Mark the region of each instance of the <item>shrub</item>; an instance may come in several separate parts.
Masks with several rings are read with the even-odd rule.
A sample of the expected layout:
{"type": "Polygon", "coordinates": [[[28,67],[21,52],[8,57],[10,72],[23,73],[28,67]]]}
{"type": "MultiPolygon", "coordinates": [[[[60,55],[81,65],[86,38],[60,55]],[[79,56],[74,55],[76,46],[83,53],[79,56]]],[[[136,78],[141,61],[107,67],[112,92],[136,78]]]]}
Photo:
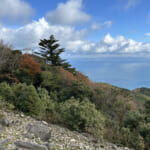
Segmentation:
{"type": "Polygon", "coordinates": [[[59,89],[60,87],[60,79],[57,73],[58,72],[47,71],[43,71],[41,75],[41,86],[45,88],[49,91],[54,91],[59,89]]]}
{"type": "Polygon", "coordinates": [[[20,67],[20,64],[21,52],[17,50],[12,50],[12,48],[8,45],[4,44],[3,41],[0,41],[0,74],[3,73],[3,74],[6,73],[10,73],[14,70],[15,70],[20,67]]]}
{"type": "Polygon", "coordinates": [[[93,101],[93,91],[87,86],[83,83],[82,82],[74,81],[72,84],[72,85],[62,89],[60,93],[59,99],[60,101],[64,101],[71,98],[73,96],[75,98],[80,100],[81,101],[85,98],[87,98],[91,101],[93,101]]]}
{"type": "Polygon", "coordinates": [[[150,100],[147,100],[144,105],[145,109],[145,113],[148,114],[150,114],[150,100]]]}
{"type": "Polygon", "coordinates": [[[140,124],[144,122],[144,116],[138,112],[136,111],[129,111],[128,113],[124,118],[124,126],[129,128],[131,131],[137,129],[140,124]]]}
{"type": "Polygon", "coordinates": [[[31,76],[28,71],[27,69],[20,68],[15,71],[14,72],[15,75],[19,81],[19,82],[28,84],[29,85],[33,83],[34,77],[35,76],[31,76]]]}
{"type": "Polygon", "coordinates": [[[29,73],[29,74],[34,76],[36,74],[40,74],[41,72],[41,64],[35,61],[33,58],[26,54],[24,54],[21,59],[21,66],[23,69],[27,69],[29,73]]]}
{"type": "Polygon", "coordinates": [[[139,130],[139,132],[144,139],[145,143],[145,147],[149,150],[150,148],[150,142],[149,144],[150,140],[150,123],[146,123],[148,124],[141,124],[139,130]]]}
{"type": "Polygon", "coordinates": [[[98,136],[102,135],[103,131],[104,120],[104,116],[98,111],[95,109],[95,105],[89,102],[87,99],[81,102],[72,97],[72,98],[68,100],[64,103],[62,104],[60,110],[61,108],[62,119],[63,117],[63,123],[70,128],[73,129],[80,131],[85,131],[91,133],[96,136],[98,136]]]}
{"type": "Polygon", "coordinates": [[[14,103],[15,96],[13,92],[13,91],[9,85],[10,84],[8,84],[5,82],[4,82],[0,84],[0,96],[6,101],[12,103],[14,103]]]}
{"type": "Polygon", "coordinates": [[[26,84],[22,84],[21,83],[17,84],[14,84],[13,87],[12,86],[15,96],[15,103],[14,103],[17,109],[18,109],[26,113],[27,114],[34,116],[38,116],[40,117],[42,115],[44,107],[38,94],[37,93],[37,92],[34,86],[33,85],[27,86],[26,84]]]}
{"type": "Polygon", "coordinates": [[[8,110],[13,110],[14,109],[14,105],[7,102],[0,96],[0,110],[5,110],[6,108],[8,112],[8,110]]]}

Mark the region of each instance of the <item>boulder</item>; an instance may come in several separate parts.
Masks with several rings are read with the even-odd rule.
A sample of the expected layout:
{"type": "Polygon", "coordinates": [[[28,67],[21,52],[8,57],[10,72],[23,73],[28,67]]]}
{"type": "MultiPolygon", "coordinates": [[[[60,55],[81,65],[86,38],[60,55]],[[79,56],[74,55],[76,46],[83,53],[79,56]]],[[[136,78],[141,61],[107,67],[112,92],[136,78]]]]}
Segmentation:
{"type": "Polygon", "coordinates": [[[9,126],[9,121],[10,120],[1,118],[0,120],[0,124],[3,126],[9,126]]]}
{"type": "Polygon", "coordinates": [[[5,146],[3,146],[9,142],[9,141],[10,140],[6,139],[2,141],[0,141],[0,150],[6,150],[5,146]]]}
{"type": "Polygon", "coordinates": [[[44,150],[48,150],[46,146],[45,145],[41,145],[34,143],[27,142],[21,141],[16,141],[15,144],[17,147],[26,148],[26,149],[39,150],[37,149],[44,150]]]}
{"type": "Polygon", "coordinates": [[[0,141],[0,146],[8,143],[9,141],[10,140],[6,139],[2,141],[0,141]]]}
{"type": "Polygon", "coordinates": [[[51,131],[48,126],[45,125],[40,122],[37,123],[33,125],[28,125],[28,133],[32,133],[36,136],[34,137],[39,137],[40,139],[44,141],[48,141],[49,140],[51,135],[51,131]]]}
{"type": "Polygon", "coordinates": [[[2,125],[0,123],[0,130],[3,130],[4,129],[2,125]]]}

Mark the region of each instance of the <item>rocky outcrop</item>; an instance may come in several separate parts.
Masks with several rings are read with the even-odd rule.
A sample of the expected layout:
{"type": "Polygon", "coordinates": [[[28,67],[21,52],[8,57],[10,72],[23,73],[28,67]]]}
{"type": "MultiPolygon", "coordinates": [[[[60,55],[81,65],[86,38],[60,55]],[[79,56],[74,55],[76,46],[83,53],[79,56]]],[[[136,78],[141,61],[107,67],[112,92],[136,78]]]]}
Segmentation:
{"type": "Polygon", "coordinates": [[[46,146],[33,143],[21,141],[16,141],[15,144],[17,147],[26,148],[24,149],[38,150],[38,149],[41,150],[48,150],[48,148],[46,146]]]}
{"type": "Polygon", "coordinates": [[[9,126],[9,120],[4,118],[0,118],[0,124],[3,126],[9,126]]]}
{"type": "Polygon", "coordinates": [[[32,133],[36,136],[34,137],[39,137],[40,139],[44,141],[48,141],[49,140],[51,135],[51,131],[48,126],[45,125],[41,122],[37,122],[37,123],[32,125],[28,125],[28,133],[32,133]]]}
{"type": "Polygon", "coordinates": [[[2,130],[0,130],[0,150],[26,150],[30,149],[35,150],[131,150],[131,149],[123,147],[117,147],[116,145],[109,143],[101,142],[99,143],[94,140],[90,135],[83,134],[79,134],[78,132],[68,130],[68,129],[55,125],[49,124],[44,121],[38,121],[28,116],[26,116],[22,113],[19,113],[5,112],[5,121],[3,120],[0,121],[0,128],[2,128],[2,130]]]}

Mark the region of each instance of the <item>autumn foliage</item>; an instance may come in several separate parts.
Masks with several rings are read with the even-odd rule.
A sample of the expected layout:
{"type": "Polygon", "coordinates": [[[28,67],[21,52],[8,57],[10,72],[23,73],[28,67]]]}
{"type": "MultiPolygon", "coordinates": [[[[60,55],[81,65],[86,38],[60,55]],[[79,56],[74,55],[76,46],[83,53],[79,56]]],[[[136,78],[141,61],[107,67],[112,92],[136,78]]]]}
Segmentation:
{"type": "Polygon", "coordinates": [[[62,67],[58,68],[60,69],[60,73],[62,78],[63,83],[67,85],[71,85],[72,81],[77,81],[76,77],[71,73],[63,68],[62,67]]]}
{"type": "Polygon", "coordinates": [[[26,69],[28,70],[30,75],[40,74],[42,72],[41,69],[41,64],[37,62],[30,56],[26,54],[24,54],[21,59],[21,68],[26,69]]]}
{"type": "Polygon", "coordinates": [[[82,74],[81,72],[77,71],[76,74],[76,78],[79,82],[80,81],[89,86],[91,83],[91,82],[86,75],[82,74]]]}

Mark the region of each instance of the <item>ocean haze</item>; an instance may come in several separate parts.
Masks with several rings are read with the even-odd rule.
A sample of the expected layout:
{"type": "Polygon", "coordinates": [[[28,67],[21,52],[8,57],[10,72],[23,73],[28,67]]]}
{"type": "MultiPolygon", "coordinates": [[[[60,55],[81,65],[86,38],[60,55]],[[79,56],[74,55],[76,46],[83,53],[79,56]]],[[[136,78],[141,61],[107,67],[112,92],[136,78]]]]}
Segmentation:
{"type": "Polygon", "coordinates": [[[92,81],[101,82],[106,82],[114,85],[120,87],[130,89],[130,90],[141,87],[150,87],[150,58],[144,57],[102,57],[100,58],[73,58],[69,59],[69,62],[81,72],[87,75],[92,81]]]}

